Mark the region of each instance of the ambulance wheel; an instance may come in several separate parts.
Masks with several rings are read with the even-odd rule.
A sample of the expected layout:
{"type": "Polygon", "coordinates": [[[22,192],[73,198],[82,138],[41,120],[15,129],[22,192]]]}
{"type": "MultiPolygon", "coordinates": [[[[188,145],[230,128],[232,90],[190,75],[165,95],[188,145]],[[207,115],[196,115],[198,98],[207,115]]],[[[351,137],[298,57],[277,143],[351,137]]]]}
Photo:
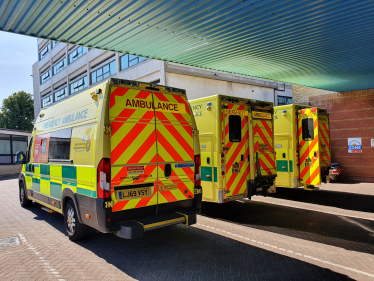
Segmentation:
{"type": "Polygon", "coordinates": [[[64,212],[64,220],[65,226],[68,236],[70,240],[75,241],[79,240],[86,236],[87,230],[87,226],[79,222],[77,218],[77,214],[76,209],[72,200],[69,200],[66,205],[64,212]]]}
{"type": "Polygon", "coordinates": [[[19,192],[19,197],[21,206],[25,208],[30,207],[32,204],[32,200],[29,200],[27,197],[26,190],[24,186],[23,181],[20,185],[19,192]]]}

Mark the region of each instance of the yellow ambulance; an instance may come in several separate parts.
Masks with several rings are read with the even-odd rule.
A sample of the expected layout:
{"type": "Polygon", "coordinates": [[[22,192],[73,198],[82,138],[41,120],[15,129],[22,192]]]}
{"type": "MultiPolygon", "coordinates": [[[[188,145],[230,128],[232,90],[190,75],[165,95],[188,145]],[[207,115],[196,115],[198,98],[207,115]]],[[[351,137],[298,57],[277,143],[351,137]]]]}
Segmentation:
{"type": "Polygon", "coordinates": [[[273,104],[269,102],[219,95],[215,95],[207,97],[190,101],[199,131],[201,158],[201,185],[203,189],[203,201],[222,203],[249,197],[253,195],[265,195],[269,192],[275,193],[274,181],[276,174],[276,169],[274,156],[273,115],[273,104]]]}
{"type": "Polygon", "coordinates": [[[289,104],[291,105],[276,106],[274,110],[275,146],[276,156],[277,172],[276,187],[283,187],[292,188],[303,187],[307,190],[316,190],[321,183],[329,181],[329,170],[331,166],[329,116],[326,109],[301,105],[289,104]]]}
{"type": "Polygon", "coordinates": [[[29,207],[33,201],[41,204],[44,210],[63,214],[67,234],[71,240],[77,240],[83,237],[89,227],[127,239],[142,237],[144,232],[152,229],[175,224],[191,225],[196,223],[196,214],[201,210],[202,190],[200,184],[200,155],[198,133],[193,115],[187,99],[185,90],[140,82],[117,79],[110,79],[104,83],[40,112],[35,124],[27,152],[17,152],[17,162],[24,165],[19,178],[20,202],[23,207],[29,207]]]}

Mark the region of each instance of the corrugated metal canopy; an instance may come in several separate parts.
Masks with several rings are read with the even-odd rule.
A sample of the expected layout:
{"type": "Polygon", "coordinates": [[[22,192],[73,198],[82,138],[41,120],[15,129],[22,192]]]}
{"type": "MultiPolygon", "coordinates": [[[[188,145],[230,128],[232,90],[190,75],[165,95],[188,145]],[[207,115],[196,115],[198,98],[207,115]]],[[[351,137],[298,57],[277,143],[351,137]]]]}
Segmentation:
{"type": "Polygon", "coordinates": [[[159,1],[129,1],[99,0],[95,1],[41,0],[0,0],[0,30],[56,40],[58,41],[125,53],[205,68],[270,79],[337,91],[374,88],[374,16],[374,1],[215,1],[211,0],[193,1],[169,0],[159,1]]]}

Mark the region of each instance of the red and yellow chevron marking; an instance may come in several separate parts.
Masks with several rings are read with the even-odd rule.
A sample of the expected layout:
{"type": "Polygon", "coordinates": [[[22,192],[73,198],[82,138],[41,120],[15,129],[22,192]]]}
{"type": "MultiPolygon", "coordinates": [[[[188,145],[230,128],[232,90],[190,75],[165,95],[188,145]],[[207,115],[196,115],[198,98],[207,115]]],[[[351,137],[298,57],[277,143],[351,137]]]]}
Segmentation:
{"type": "Polygon", "coordinates": [[[225,145],[228,149],[225,154],[226,166],[226,189],[231,191],[224,196],[231,196],[245,193],[246,189],[246,183],[248,167],[247,154],[249,151],[246,144],[248,140],[249,136],[248,131],[248,116],[245,115],[245,105],[240,105],[228,104],[228,109],[224,109],[224,119],[222,123],[223,124],[224,141],[225,145]],[[229,115],[237,115],[241,116],[241,126],[242,138],[240,142],[230,142],[229,133],[229,115]],[[239,164],[240,169],[239,173],[233,173],[233,166],[236,162],[239,164]],[[241,161],[242,154],[244,158],[244,161],[241,161]]]}
{"type": "Polygon", "coordinates": [[[253,122],[254,149],[254,156],[255,170],[255,177],[257,177],[256,153],[258,153],[259,160],[261,169],[261,175],[276,175],[276,168],[274,152],[273,131],[273,121],[266,119],[254,119],[253,122]]]}
{"type": "Polygon", "coordinates": [[[299,111],[298,125],[299,131],[299,140],[300,150],[299,148],[300,177],[303,181],[303,183],[310,185],[320,185],[320,173],[319,154],[318,150],[319,146],[318,118],[317,112],[317,108],[310,109],[304,109],[299,111]],[[314,126],[314,139],[310,141],[304,141],[302,138],[302,120],[307,118],[313,118],[314,126]],[[315,151],[317,153],[317,157],[314,156],[315,151]],[[312,164],[306,164],[310,162],[312,164]]]}
{"type": "Polygon", "coordinates": [[[148,206],[193,198],[194,190],[194,168],[175,168],[173,163],[194,163],[194,156],[190,109],[185,97],[169,94],[131,89],[112,87],[112,92],[110,98],[110,109],[109,113],[111,125],[113,129],[111,136],[111,170],[112,181],[111,185],[112,197],[114,204],[113,211],[123,210],[148,206]],[[114,190],[116,186],[143,184],[148,182],[152,187],[153,193],[150,197],[125,200],[117,200],[114,190]],[[162,177],[165,164],[172,164],[172,176],[167,179],[162,177]],[[162,191],[159,190],[162,184],[162,191]]]}
{"type": "Polygon", "coordinates": [[[318,121],[319,119],[318,125],[319,123],[319,142],[320,162],[320,166],[324,167],[330,167],[331,165],[330,143],[329,121],[328,116],[319,116],[318,121]]]}

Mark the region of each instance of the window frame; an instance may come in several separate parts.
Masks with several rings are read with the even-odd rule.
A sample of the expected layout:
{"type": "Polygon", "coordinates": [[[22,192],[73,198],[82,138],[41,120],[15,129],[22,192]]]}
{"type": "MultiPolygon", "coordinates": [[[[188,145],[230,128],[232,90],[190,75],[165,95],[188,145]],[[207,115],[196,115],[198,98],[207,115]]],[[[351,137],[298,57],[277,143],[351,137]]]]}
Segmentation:
{"type": "MultiPolygon", "coordinates": [[[[229,141],[233,143],[240,143],[242,140],[242,130],[241,126],[242,120],[240,115],[229,115],[229,119],[228,123],[229,127],[229,141]],[[237,130],[239,127],[240,136],[238,140],[235,138],[234,140],[232,137],[232,129],[235,130],[237,130]],[[239,123],[235,122],[235,120],[231,121],[230,119],[235,119],[233,118],[241,120],[240,121],[239,123]],[[233,126],[230,125],[233,124],[233,126]]],[[[234,131],[235,135],[237,132],[235,133],[234,131]]]]}
{"type": "Polygon", "coordinates": [[[141,62],[147,60],[147,58],[126,54],[120,57],[120,71],[122,71],[135,65],[136,65],[141,62]],[[127,67],[123,67],[123,62],[126,61],[127,63],[127,67]],[[137,60],[137,62],[131,65],[130,66],[130,62],[135,61],[137,60]],[[127,60],[124,59],[127,58],[127,60]]]}
{"type": "Polygon", "coordinates": [[[313,141],[315,137],[314,132],[314,120],[311,116],[310,118],[306,118],[302,119],[302,137],[303,141],[313,141]],[[306,133],[304,135],[304,132],[307,132],[308,133],[308,137],[307,138],[306,133]],[[307,130],[305,128],[305,123],[307,124],[307,130]],[[307,123],[306,122],[303,121],[307,121],[307,123]],[[310,133],[311,131],[312,133],[312,134],[310,133]]]}
{"type": "Polygon", "coordinates": [[[53,69],[52,74],[55,75],[61,71],[61,70],[65,69],[67,65],[67,61],[66,57],[63,57],[63,58],[53,65],[52,68],[53,69]],[[63,67],[58,67],[60,68],[54,69],[60,64],[63,63],[63,67]],[[57,70],[59,71],[56,71],[57,70]]]}
{"type": "Polygon", "coordinates": [[[86,53],[87,53],[87,47],[82,46],[78,46],[78,47],[72,50],[68,55],[68,64],[70,64],[77,60],[78,59],[86,53]],[[76,55],[72,56],[75,51],[76,53],[76,55]],[[81,52],[78,50],[82,50],[81,52]]]}
{"type": "Polygon", "coordinates": [[[283,105],[293,104],[292,103],[293,98],[288,96],[279,96],[278,94],[277,99],[277,104],[278,106],[283,105]],[[286,101],[286,103],[279,103],[279,98],[284,98],[286,101]],[[291,101],[291,103],[287,102],[290,101],[291,101]]]}
{"type": "Polygon", "coordinates": [[[53,95],[49,93],[50,94],[44,95],[46,96],[41,97],[41,104],[42,108],[44,108],[50,105],[51,103],[52,105],[54,101],[53,99],[53,95]],[[46,98],[50,98],[50,103],[49,103],[46,105],[44,105],[44,101],[46,98]]]}
{"type": "MultiPolygon", "coordinates": [[[[5,165],[14,165],[15,163],[14,158],[16,155],[17,151],[13,151],[13,137],[23,137],[27,139],[25,142],[26,142],[26,148],[27,146],[28,136],[20,135],[4,134],[0,134],[2,135],[9,136],[9,142],[10,148],[9,146],[10,153],[1,153],[0,156],[6,157],[10,157],[10,163],[0,163],[0,166],[5,165]]],[[[27,147],[26,150],[27,152],[27,147]]]]}
{"type": "Polygon", "coordinates": [[[49,80],[52,76],[51,68],[50,68],[44,72],[40,75],[40,84],[42,84],[49,80]],[[45,75],[48,74],[47,79],[43,80],[44,79],[43,76],[45,75]]]}
{"type": "Polygon", "coordinates": [[[69,95],[75,94],[76,93],[88,87],[89,86],[88,83],[88,75],[86,74],[83,76],[79,76],[79,78],[74,79],[73,82],[69,83],[69,95]],[[85,85],[86,85],[86,86],[73,92],[72,89],[74,89],[79,88],[81,85],[79,87],[78,84],[77,85],[76,87],[72,88],[72,86],[74,83],[78,83],[81,80],[83,81],[82,85],[85,85]],[[86,79],[86,81],[83,80],[86,79]]]}
{"type": "Polygon", "coordinates": [[[48,43],[39,53],[39,60],[41,60],[49,53],[51,49],[50,47],[50,43],[48,43]],[[45,49],[46,51],[45,53],[44,51],[45,49]],[[42,53],[44,52],[44,54],[42,53]]]}
{"type": "Polygon", "coordinates": [[[61,86],[56,90],[53,92],[53,98],[54,102],[60,101],[60,100],[64,99],[69,96],[68,87],[67,85],[62,85],[64,86],[61,86]],[[56,94],[61,91],[64,90],[65,90],[64,96],[65,95],[67,95],[61,98],[57,99],[56,94]]]}
{"type": "Polygon", "coordinates": [[[116,74],[117,73],[116,69],[116,61],[115,59],[97,68],[90,73],[91,83],[91,85],[99,82],[104,80],[109,77],[116,74]],[[106,67],[109,66],[109,68],[108,72],[104,72],[104,68],[106,67]],[[100,71],[101,69],[101,74],[99,75],[97,75],[98,71],[100,71]],[[100,77],[103,77],[99,80],[97,80],[98,77],[102,76],[100,77]],[[109,73],[108,77],[104,75],[107,73],[109,73]],[[114,73],[112,70],[112,65],[114,69],[114,73]],[[93,78],[95,75],[95,79],[93,78]],[[95,81],[95,82],[93,81],[94,79],[95,81]]]}
{"type": "MultiPolygon", "coordinates": [[[[48,162],[59,162],[59,160],[66,161],[72,160],[70,158],[71,147],[72,139],[71,141],[72,131],[72,127],[68,128],[51,132],[49,138],[48,158],[48,162]],[[70,130],[70,136],[62,139],[69,139],[69,147],[68,152],[69,150],[69,154],[68,158],[51,158],[51,152],[54,152],[54,149],[52,149],[52,144],[58,141],[53,140],[53,138],[59,138],[52,135],[55,134],[60,133],[64,131],[66,131],[70,130]]],[[[62,148],[60,148],[55,151],[61,151],[62,148]]]]}

